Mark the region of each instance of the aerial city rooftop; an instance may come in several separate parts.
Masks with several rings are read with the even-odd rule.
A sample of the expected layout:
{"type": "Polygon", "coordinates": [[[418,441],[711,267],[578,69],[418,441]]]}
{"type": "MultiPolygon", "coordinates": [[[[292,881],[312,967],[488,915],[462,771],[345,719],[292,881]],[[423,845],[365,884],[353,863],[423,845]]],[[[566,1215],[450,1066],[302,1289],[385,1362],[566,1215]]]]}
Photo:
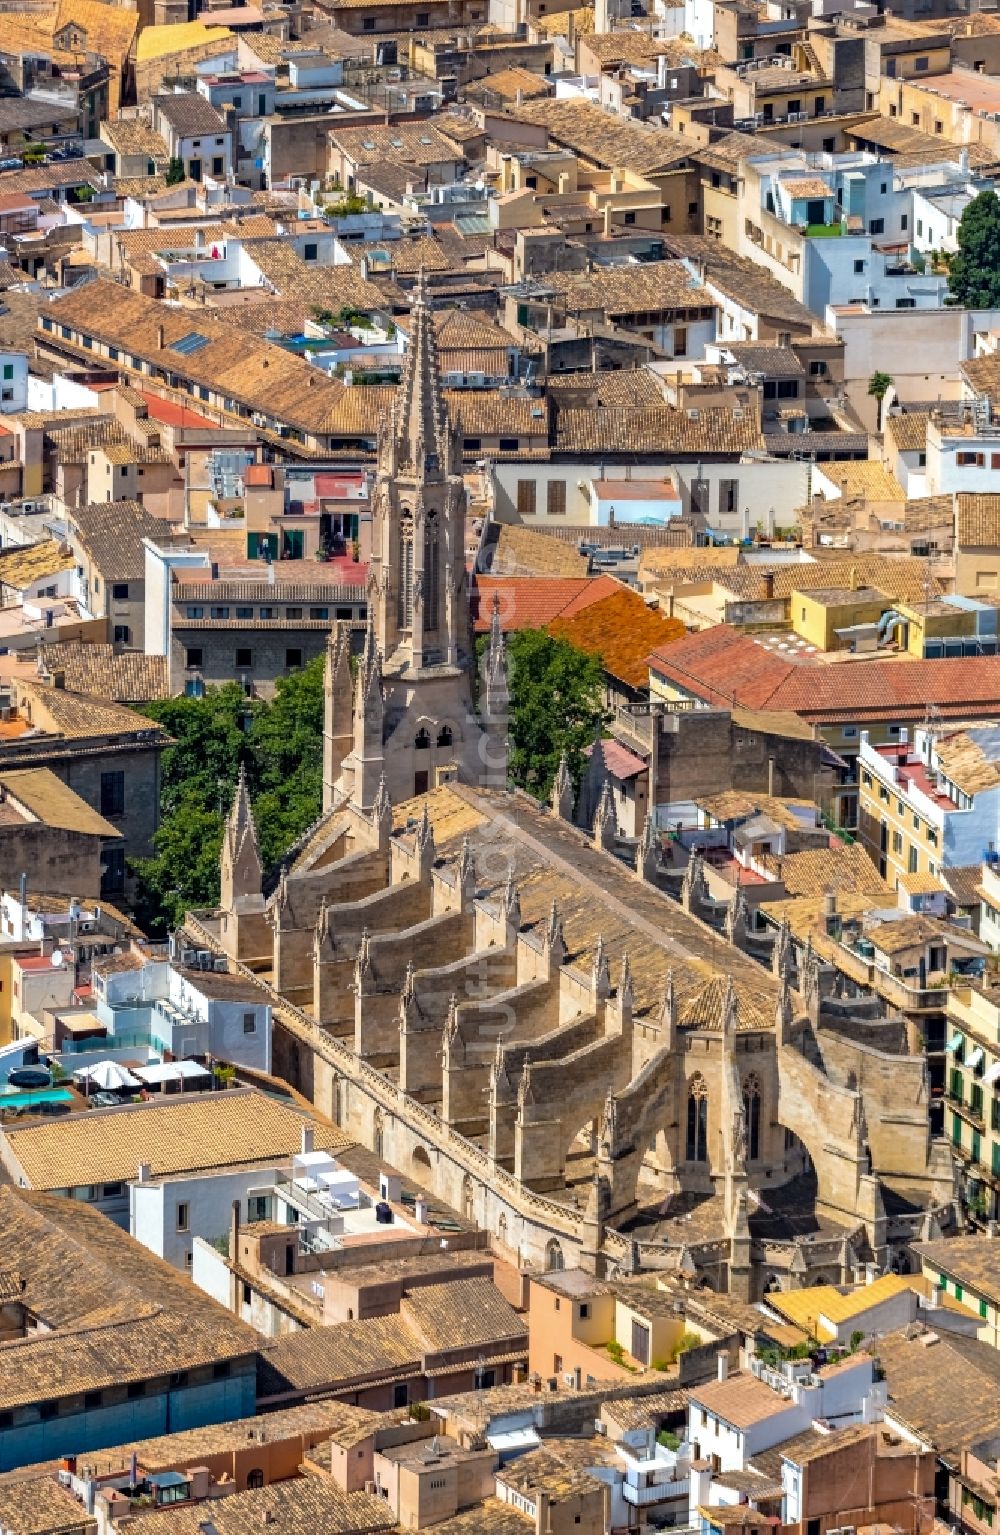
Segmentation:
{"type": "Polygon", "coordinates": [[[36,1],[0,12],[0,1535],[392,1535],[625,1535],[997,1535],[1000,1485],[1000,11],[965,0],[594,0],[36,1]]]}

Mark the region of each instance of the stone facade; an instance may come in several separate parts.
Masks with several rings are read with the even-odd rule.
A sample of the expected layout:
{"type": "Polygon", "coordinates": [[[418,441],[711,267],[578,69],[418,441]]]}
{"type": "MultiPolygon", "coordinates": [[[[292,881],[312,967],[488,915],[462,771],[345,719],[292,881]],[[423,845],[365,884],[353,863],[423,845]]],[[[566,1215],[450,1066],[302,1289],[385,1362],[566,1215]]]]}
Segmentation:
{"type": "MultiPolygon", "coordinates": [[[[393,800],[407,799],[455,776],[474,783],[488,782],[490,740],[473,710],[470,685],[471,643],[466,589],[465,504],[459,438],[449,421],[441,389],[434,328],[421,277],[412,312],[412,334],[401,383],[380,440],[378,470],[372,510],[372,549],[367,590],[369,625],[363,655],[352,687],[345,638],[339,629],[331,638],[328,654],[324,768],[324,808],[348,802],[370,811],[382,780],[393,800]]],[[[506,700],[502,639],[491,648],[491,685],[496,704],[506,700]]],[[[495,766],[502,784],[506,775],[506,755],[495,766]]]]}
{"type": "MultiPolygon", "coordinates": [[[[626,863],[605,824],[588,836],[524,796],[449,784],[392,808],[381,784],[368,811],[348,802],[328,813],[297,850],[265,908],[273,948],[254,968],[273,973],[274,1069],[358,1139],[490,1231],[500,1251],[539,1268],[580,1262],[595,1272],[650,1265],[756,1297],[769,1286],[848,1278],[860,1262],[886,1263],[921,1232],[922,1211],[945,1212],[951,1196],[950,1160],[929,1134],[926,1075],[920,1058],[887,1055],[841,1034],[824,1012],[823,981],[812,958],[785,940],[767,966],[711,928],[697,871],[677,900],[659,887],[650,849],[626,863]]],[[[197,942],[227,943],[233,911],[199,922],[197,942]]],[[[734,939],[743,936],[737,914],[728,924],[734,939]]]]}

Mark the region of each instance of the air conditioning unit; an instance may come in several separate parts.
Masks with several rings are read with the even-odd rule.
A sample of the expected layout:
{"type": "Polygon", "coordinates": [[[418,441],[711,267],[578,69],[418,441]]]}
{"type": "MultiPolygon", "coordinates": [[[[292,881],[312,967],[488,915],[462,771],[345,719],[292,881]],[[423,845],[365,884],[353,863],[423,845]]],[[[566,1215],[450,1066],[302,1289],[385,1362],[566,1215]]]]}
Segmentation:
{"type": "MultiPolygon", "coordinates": [[[[607,1425],[602,1419],[598,1418],[594,1420],[594,1434],[606,1436],[607,1434],[607,1425]]],[[[832,1535],[832,1532],[828,1532],[828,1535],[832,1535]]]]}
{"type": "Polygon", "coordinates": [[[198,968],[208,970],[213,968],[213,955],[211,951],[207,950],[198,950],[196,962],[198,968]]]}
{"type": "Polygon", "coordinates": [[[213,969],[218,972],[225,973],[228,971],[228,961],[226,956],[215,956],[213,969]]]}
{"type": "Polygon", "coordinates": [[[191,948],[182,948],[181,953],[181,963],[183,967],[190,968],[196,964],[197,956],[197,951],[191,948]]]}

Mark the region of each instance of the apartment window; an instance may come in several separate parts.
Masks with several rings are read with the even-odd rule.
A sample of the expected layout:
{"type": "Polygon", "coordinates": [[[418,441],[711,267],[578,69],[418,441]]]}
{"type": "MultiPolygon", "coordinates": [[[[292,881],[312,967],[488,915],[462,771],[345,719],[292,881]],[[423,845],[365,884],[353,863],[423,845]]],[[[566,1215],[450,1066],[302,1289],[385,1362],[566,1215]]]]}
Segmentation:
{"type": "Polygon", "coordinates": [[[113,583],[112,590],[112,595],[114,600],[128,600],[129,596],[129,586],[127,582],[113,583]]]}
{"type": "Polygon", "coordinates": [[[129,626],[125,625],[115,625],[113,628],[113,640],[115,644],[125,645],[129,645],[131,641],[131,631],[129,626]]]}
{"type": "Polygon", "coordinates": [[[188,619],[202,619],[204,615],[204,609],[200,606],[187,606],[186,611],[186,615],[188,619]]]}
{"type": "Polygon", "coordinates": [[[99,1390],[86,1392],[84,1396],[84,1407],[86,1411],[90,1411],[98,1409],[103,1405],[103,1393],[99,1390]]]}
{"type": "Polygon", "coordinates": [[[464,437],[464,450],[467,454],[481,451],[482,442],[481,438],[477,437],[464,437]]]}
{"type": "Polygon", "coordinates": [[[909,849],[908,860],[908,872],[912,874],[918,872],[918,850],[915,846],[911,845],[909,849]]]}
{"type": "Polygon", "coordinates": [[[259,611],[259,618],[263,621],[269,621],[274,619],[274,609],[268,606],[266,607],[261,607],[259,611]]]}
{"type": "Polygon", "coordinates": [[[898,309],[915,309],[916,305],[915,299],[911,298],[897,298],[895,307],[898,309]]]}
{"type": "Polygon", "coordinates": [[[200,669],[203,664],[203,651],[201,647],[186,647],[185,656],[186,657],[185,664],[188,669],[200,669]]]}
{"type": "Polygon", "coordinates": [[[546,494],[546,511],[548,516],[564,516],[566,512],[566,482],[562,480],[553,480],[548,482],[546,494]]]}
{"type": "Polygon", "coordinates": [[[956,463],[958,467],[984,467],[985,463],[985,457],[984,453],[971,451],[959,451],[956,455],[956,463]]]}
{"type": "Polygon", "coordinates": [[[253,654],[252,649],[245,647],[236,648],[235,655],[235,667],[239,670],[247,670],[252,668],[253,664],[253,654]]]}
{"type": "Polygon", "coordinates": [[[854,259],[854,274],[862,274],[865,269],[865,259],[854,259]]]}
{"type": "Polygon", "coordinates": [[[145,1382],[141,1381],[134,1381],[127,1384],[127,1399],[134,1400],[141,1398],[145,1393],[145,1382]]]}
{"type": "Polygon", "coordinates": [[[216,156],[212,158],[212,175],[219,176],[224,173],[224,158],[221,156],[216,156]]]}
{"type": "Polygon", "coordinates": [[[908,214],[904,213],[901,216],[900,222],[901,230],[906,231],[908,228],[908,214]]]}
{"type": "Polygon", "coordinates": [[[210,610],[210,615],[212,619],[221,620],[228,620],[230,615],[230,610],[228,606],[213,606],[210,610]]]}
{"type": "Polygon", "coordinates": [[[943,121],[935,119],[934,122],[934,133],[939,135],[943,133],[943,121]]]}
{"type": "Polygon", "coordinates": [[[536,482],[532,480],[517,480],[517,509],[519,517],[534,516],[536,511],[536,482]]]}
{"type": "Polygon", "coordinates": [[[253,617],[253,608],[249,606],[238,606],[235,610],[235,615],[237,619],[244,620],[251,620],[253,617]]]}
{"type": "Polygon", "coordinates": [[[903,838],[900,831],[893,831],[893,853],[896,855],[901,855],[903,850],[903,838]]]}
{"type": "Polygon", "coordinates": [[[301,668],[303,663],[302,658],[302,650],[299,648],[287,648],[285,654],[285,664],[286,670],[295,670],[301,668]]]}
{"type": "Polygon", "coordinates": [[[520,444],[518,437],[507,437],[499,438],[499,451],[504,452],[518,452],[520,444]]]}
{"type": "Polygon", "coordinates": [[[668,206],[664,206],[661,210],[661,223],[670,223],[672,216],[671,208],[668,206]]]}
{"type": "Polygon", "coordinates": [[[311,607],[309,611],[309,619],[315,621],[324,621],[329,619],[329,607],[311,607]]]}
{"type": "Polygon", "coordinates": [[[298,621],[303,619],[303,609],[299,606],[292,606],[286,608],[285,612],[286,620],[291,621],[298,621]]]}
{"type": "Polygon", "coordinates": [[[393,1392],[393,1407],[400,1408],[408,1406],[409,1402],[409,1389],[407,1381],[395,1384],[393,1392]]]}
{"type": "Polygon", "coordinates": [[[579,1311],[579,1316],[582,1321],[590,1318],[590,1303],[585,1302],[580,1304],[579,1311]]]}
{"type": "Polygon", "coordinates": [[[810,375],[814,377],[822,377],[826,376],[828,370],[826,361],[821,359],[815,359],[810,361],[810,375]]]}
{"type": "Polygon", "coordinates": [[[123,1196],[125,1191],[125,1185],[121,1182],[103,1184],[103,1197],[106,1199],[118,1198],[123,1196]]]}
{"type": "Polygon", "coordinates": [[[983,1118],[983,1089],[980,1083],[973,1083],[971,1087],[970,1098],[970,1111],[978,1118],[983,1118]]]}
{"type": "Polygon", "coordinates": [[[916,72],[926,72],[929,67],[929,58],[926,56],[918,56],[915,61],[915,68],[916,72]]]}
{"type": "Polygon", "coordinates": [[[365,17],[363,20],[363,31],[375,31],[375,17],[365,17]]]}
{"type": "Polygon", "coordinates": [[[176,1207],[176,1228],[177,1232],[184,1233],[189,1230],[189,1206],[188,1202],[179,1202],[176,1207]]]}
{"type": "Polygon", "coordinates": [[[879,235],[884,233],[884,218],[877,218],[869,221],[869,233],[872,235],[879,235]]]}
{"type": "Polygon", "coordinates": [[[102,864],[100,888],[101,894],[106,896],[121,893],[125,887],[125,854],[122,848],[108,850],[102,854],[102,864]]]}
{"type": "Polygon", "coordinates": [[[101,773],[100,794],[100,814],[107,817],[124,815],[124,789],[125,775],[123,770],[101,773]]]}
{"type": "Polygon", "coordinates": [[[256,1015],[252,1012],[245,1012],[243,1015],[243,1035],[252,1035],[256,1033],[256,1015]]]}
{"type": "Polygon", "coordinates": [[[44,1421],[54,1419],[58,1414],[58,1403],[55,1401],[45,1401],[39,1403],[38,1408],[39,1417],[44,1421]]]}
{"type": "Polygon", "coordinates": [[[303,259],[307,261],[316,261],[318,256],[318,244],[315,242],[306,242],[303,247],[303,259]]]}

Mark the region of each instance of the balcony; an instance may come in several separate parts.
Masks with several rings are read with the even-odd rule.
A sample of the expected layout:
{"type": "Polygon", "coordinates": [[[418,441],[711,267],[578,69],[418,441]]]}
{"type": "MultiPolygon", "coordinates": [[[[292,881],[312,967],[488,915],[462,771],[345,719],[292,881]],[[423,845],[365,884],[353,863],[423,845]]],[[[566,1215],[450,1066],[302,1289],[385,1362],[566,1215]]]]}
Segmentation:
{"type": "Polygon", "coordinates": [[[664,1501],[684,1498],[685,1502],[688,1498],[690,1482],[688,1478],[677,1480],[653,1482],[638,1485],[626,1480],[621,1489],[624,1500],[635,1507],[647,1507],[664,1501]]]}

